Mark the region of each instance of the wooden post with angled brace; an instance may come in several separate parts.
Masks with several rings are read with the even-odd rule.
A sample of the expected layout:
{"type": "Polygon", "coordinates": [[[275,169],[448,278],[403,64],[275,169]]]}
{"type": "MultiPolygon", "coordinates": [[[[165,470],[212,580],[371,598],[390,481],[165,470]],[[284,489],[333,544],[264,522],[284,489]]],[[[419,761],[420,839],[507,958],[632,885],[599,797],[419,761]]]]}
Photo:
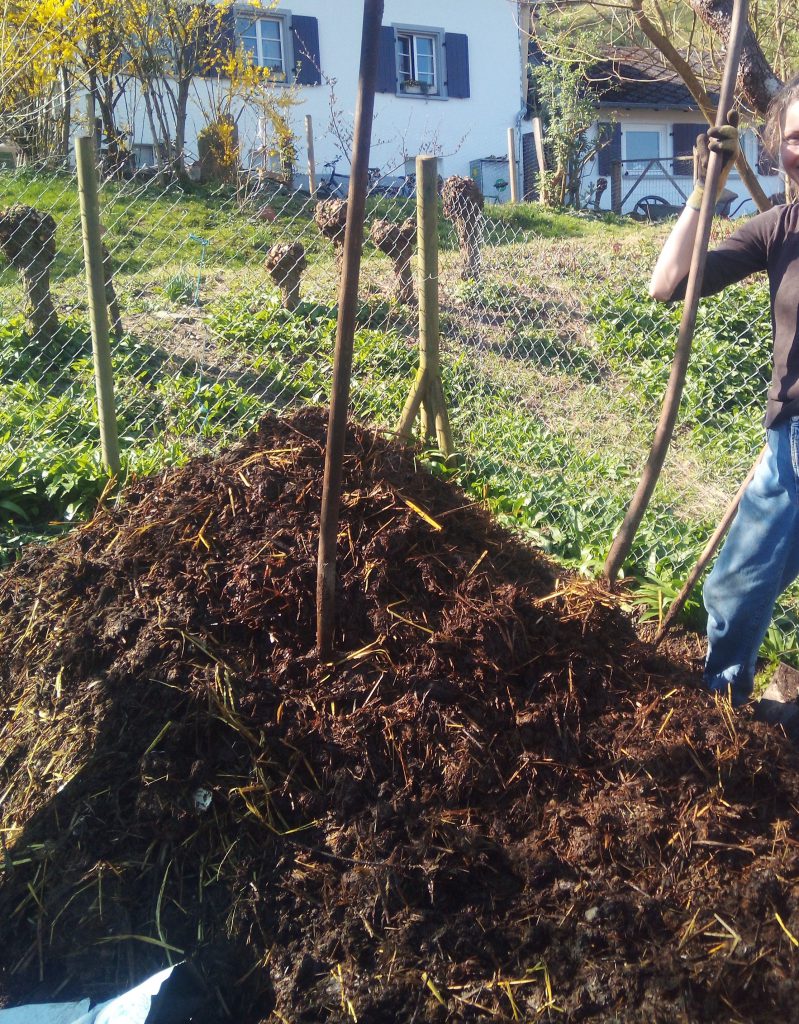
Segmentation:
{"type": "Polygon", "coordinates": [[[410,441],[414,420],[419,415],[424,438],[435,436],[440,451],[450,460],[454,454],[454,445],[444,397],[440,368],[440,346],[438,258],[438,161],[435,156],[421,155],[416,159],[418,246],[419,357],[419,369],[399,422],[397,432],[400,440],[410,441]]]}

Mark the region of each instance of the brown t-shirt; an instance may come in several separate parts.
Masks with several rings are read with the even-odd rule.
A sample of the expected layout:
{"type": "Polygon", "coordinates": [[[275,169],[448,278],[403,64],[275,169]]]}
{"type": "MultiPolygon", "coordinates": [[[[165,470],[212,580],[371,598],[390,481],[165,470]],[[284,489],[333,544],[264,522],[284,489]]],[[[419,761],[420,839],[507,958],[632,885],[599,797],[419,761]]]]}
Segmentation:
{"type": "MultiPolygon", "coordinates": [[[[773,373],[768,395],[765,426],[773,426],[792,416],[799,415],[799,204],[779,206],[758,215],[744,224],[717,248],[709,252],[703,280],[702,296],[710,295],[756,272],[766,270],[769,277],[773,347],[773,373]]],[[[686,277],[673,292],[671,300],[683,298],[688,281],[686,277]]]]}

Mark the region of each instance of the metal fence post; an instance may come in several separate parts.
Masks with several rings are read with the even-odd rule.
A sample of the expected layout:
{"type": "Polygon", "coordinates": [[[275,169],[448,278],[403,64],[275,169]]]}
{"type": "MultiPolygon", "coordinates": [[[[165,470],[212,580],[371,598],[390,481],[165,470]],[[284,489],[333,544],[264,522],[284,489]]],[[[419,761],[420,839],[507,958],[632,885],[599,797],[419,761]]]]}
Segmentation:
{"type": "Polygon", "coordinates": [[[103,464],[114,474],[118,474],[121,468],[114,398],[113,372],[109,339],[109,322],[106,301],[106,286],[95,162],[96,153],[94,135],[76,137],[75,146],[84,254],[90,315],[100,437],[103,464]]]}

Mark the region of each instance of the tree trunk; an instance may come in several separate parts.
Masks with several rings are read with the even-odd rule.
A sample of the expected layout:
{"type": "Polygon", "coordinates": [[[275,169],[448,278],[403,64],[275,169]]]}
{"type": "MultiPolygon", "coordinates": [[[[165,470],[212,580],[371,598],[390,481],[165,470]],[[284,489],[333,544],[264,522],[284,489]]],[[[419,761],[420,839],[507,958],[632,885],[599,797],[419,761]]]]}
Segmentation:
{"type": "MultiPolygon", "coordinates": [[[[716,113],[715,108],[706,90],[691,66],[679,52],[667,37],[662,34],[643,12],[643,0],[632,0],[632,11],[637,22],[642,31],[678,73],[697,104],[701,113],[710,125],[714,123],[716,113]]],[[[773,205],[766,195],[741,148],[735,165],[744,184],[761,213],[773,205]]],[[[729,22],[726,31],[729,35],[729,22]]],[[[695,0],[690,0],[693,6],[695,0]]]]}
{"type": "Polygon", "coordinates": [[[64,163],[68,162],[70,151],[70,135],[72,111],[72,93],[68,70],[63,66],[60,71],[63,107],[61,121],[60,156],[64,163]]]}
{"type": "Polygon", "coordinates": [[[48,214],[43,214],[30,206],[16,205],[0,211],[0,249],[8,261],[20,274],[28,302],[28,316],[33,332],[32,339],[44,346],[53,343],[60,324],[50,294],[50,269],[55,256],[55,220],[48,214]]]}
{"type": "Polygon", "coordinates": [[[175,143],[174,170],[178,178],[182,179],[186,178],[185,161],[185,141],[189,94],[192,81],[192,77],[181,79],[178,83],[178,89],[175,118],[175,143]]]}
{"type": "MultiPolygon", "coordinates": [[[[764,117],[770,100],[781,86],[782,82],[774,73],[751,28],[748,24],[744,31],[738,80],[744,101],[759,116],[764,117]]],[[[717,33],[722,40],[726,41],[729,37],[733,6],[733,0],[687,0],[688,4],[701,20],[717,33]]]]}

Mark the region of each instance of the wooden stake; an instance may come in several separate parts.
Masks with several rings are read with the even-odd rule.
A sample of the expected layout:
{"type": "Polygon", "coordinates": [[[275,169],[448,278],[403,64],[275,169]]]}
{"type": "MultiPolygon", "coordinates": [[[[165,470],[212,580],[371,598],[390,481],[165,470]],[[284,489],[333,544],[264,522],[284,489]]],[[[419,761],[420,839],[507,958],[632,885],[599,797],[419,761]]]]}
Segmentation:
{"type": "Polygon", "coordinates": [[[656,647],[663,639],[684,606],[696,583],[726,534],[736,514],[741,500],[767,450],[766,445],[761,451],[751,469],[730,503],[717,527],[699,557],[697,562],[676,599],[672,602],[653,642],[656,647]]]}
{"type": "Polygon", "coordinates": [[[336,550],[351,375],[368,177],[368,171],[380,35],[384,6],[383,0],[364,0],[359,86],[356,107],[347,218],[343,254],[331,401],[327,435],[317,571],[317,646],[320,659],[327,660],[332,654],[335,617],[336,550]]]}
{"type": "Polygon", "coordinates": [[[435,156],[419,155],[416,162],[417,195],[419,327],[419,370],[403,411],[397,430],[400,439],[409,441],[415,417],[419,414],[423,438],[435,437],[440,450],[449,461],[454,455],[454,445],[441,381],[440,364],[439,274],[438,261],[438,161],[435,156]]]}
{"type": "Polygon", "coordinates": [[[95,162],[96,153],[94,135],[88,135],[75,138],[75,146],[84,254],[89,305],[102,458],[103,463],[110,472],[117,475],[121,468],[114,398],[113,372],[109,336],[109,324],[106,300],[106,285],[95,162]]]}
{"type": "Polygon", "coordinates": [[[516,155],[516,151],[515,132],[513,127],[509,127],[507,133],[509,173],[511,203],[515,204],[519,202],[518,187],[518,177],[516,155]]]}
{"type": "Polygon", "coordinates": [[[306,145],[307,153],[307,166],[309,182],[309,193],[312,198],[315,196],[317,187],[315,164],[314,142],[312,116],[306,114],[305,119],[306,145]]]}

